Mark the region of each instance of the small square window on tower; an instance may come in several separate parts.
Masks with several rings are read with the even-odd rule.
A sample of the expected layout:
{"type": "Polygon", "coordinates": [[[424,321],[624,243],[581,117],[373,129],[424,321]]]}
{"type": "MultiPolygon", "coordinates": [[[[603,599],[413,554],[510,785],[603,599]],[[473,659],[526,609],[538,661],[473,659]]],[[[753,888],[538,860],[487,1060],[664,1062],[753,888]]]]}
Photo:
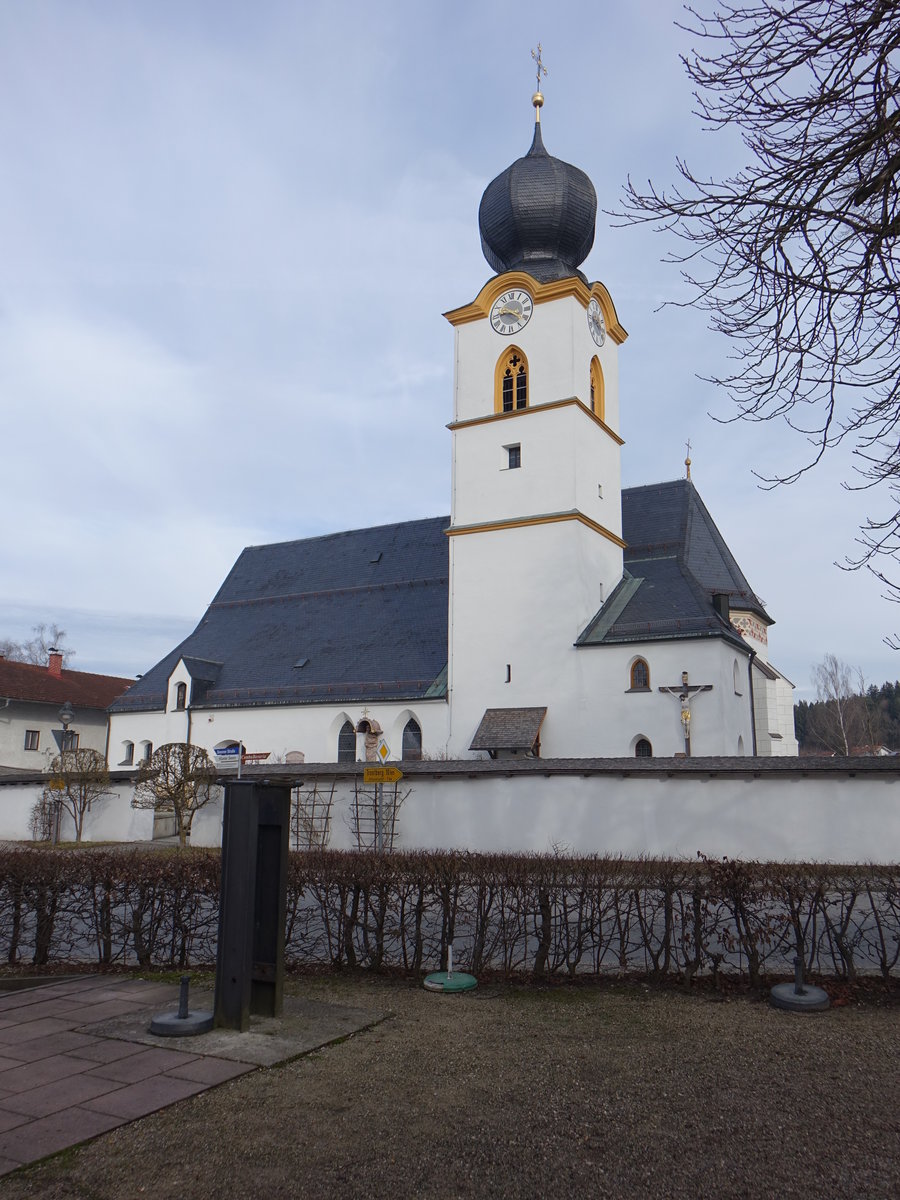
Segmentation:
{"type": "Polygon", "coordinates": [[[507,454],[507,465],[508,469],[515,469],[521,467],[521,444],[510,445],[505,447],[507,454]]]}

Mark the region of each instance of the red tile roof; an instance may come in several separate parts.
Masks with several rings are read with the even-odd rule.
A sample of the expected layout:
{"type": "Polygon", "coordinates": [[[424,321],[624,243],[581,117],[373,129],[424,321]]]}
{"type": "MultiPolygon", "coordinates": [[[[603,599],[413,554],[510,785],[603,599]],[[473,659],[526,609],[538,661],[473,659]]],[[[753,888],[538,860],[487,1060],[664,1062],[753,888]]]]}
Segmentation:
{"type": "Polygon", "coordinates": [[[6,699],[60,705],[68,701],[76,708],[106,709],[112,702],[130,687],[134,680],[130,679],[64,669],[57,675],[51,673],[48,667],[22,663],[0,658],[0,699],[6,699]]]}

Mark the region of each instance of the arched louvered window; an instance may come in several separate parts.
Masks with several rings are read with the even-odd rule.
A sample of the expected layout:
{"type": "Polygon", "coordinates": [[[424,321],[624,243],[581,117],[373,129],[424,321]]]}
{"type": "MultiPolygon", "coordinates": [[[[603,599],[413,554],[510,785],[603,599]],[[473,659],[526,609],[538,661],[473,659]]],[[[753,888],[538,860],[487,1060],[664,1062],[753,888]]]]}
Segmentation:
{"type": "Polygon", "coordinates": [[[356,733],[350,720],[344,722],[339,734],[338,743],[338,762],[356,762],[356,733]]]}
{"type": "Polygon", "coordinates": [[[411,718],[404,728],[402,738],[402,758],[406,760],[420,760],[422,756],[422,735],[420,726],[415,719],[411,718]]]}
{"type": "Polygon", "coordinates": [[[603,373],[598,359],[595,355],[590,362],[590,406],[593,413],[601,420],[605,420],[605,395],[603,373]]]}
{"type": "Polygon", "coordinates": [[[647,662],[640,657],[632,664],[630,672],[630,686],[631,690],[649,690],[650,686],[650,681],[649,668],[647,662]]]}
{"type": "Polygon", "coordinates": [[[505,351],[498,361],[495,380],[495,411],[506,413],[524,409],[528,404],[528,367],[526,358],[518,347],[512,346],[505,351]]]}
{"type": "Polygon", "coordinates": [[[645,738],[639,738],[635,744],[635,757],[652,757],[653,753],[651,744],[649,740],[645,738]]]}

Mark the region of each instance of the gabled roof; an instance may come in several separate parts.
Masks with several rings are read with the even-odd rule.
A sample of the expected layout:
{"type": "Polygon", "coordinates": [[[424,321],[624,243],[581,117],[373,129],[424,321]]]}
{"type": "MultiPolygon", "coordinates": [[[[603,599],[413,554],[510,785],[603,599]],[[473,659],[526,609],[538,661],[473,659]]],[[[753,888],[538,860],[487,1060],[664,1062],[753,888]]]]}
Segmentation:
{"type": "Polygon", "coordinates": [[[446,695],[446,680],[439,681],[447,663],[448,516],[244,549],[195,631],[141,679],[111,711],[146,711],[164,708],[168,676],[181,657],[194,678],[210,681],[200,698],[203,707],[346,702],[384,699],[411,699],[446,695]]]}
{"type": "Polygon", "coordinates": [[[59,706],[68,701],[76,708],[104,710],[135,683],[133,679],[117,677],[64,669],[57,676],[46,666],[33,665],[0,658],[0,699],[44,703],[59,706]]]}
{"type": "Polygon", "coordinates": [[[745,648],[744,640],[712,606],[713,594],[727,594],[732,608],[752,612],[767,624],[773,623],[750,586],[690,480],[679,480],[628,489],[623,492],[623,537],[626,542],[624,577],[578,639],[579,646],[691,637],[724,637],[745,648]]]}

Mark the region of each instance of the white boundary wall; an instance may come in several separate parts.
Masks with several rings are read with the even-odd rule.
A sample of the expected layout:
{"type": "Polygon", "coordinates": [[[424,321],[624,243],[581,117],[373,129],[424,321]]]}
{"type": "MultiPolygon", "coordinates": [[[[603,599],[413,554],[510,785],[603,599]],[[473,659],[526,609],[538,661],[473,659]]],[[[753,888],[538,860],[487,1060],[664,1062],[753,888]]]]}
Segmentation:
{"type": "MultiPolygon", "coordinates": [[[[844,770],[773,772],[755,776],[747,770],[626,772],[609,769],[554,773],[549,762],[539,770],[471,774],[441,773],[440,764],[420,764],[398,786],[406,797],[398,817],[396,848],[455,848],[476,851],[569,852],[694,858],[699,850],[708,855],[764,860],[898,863],[900,857],[900,767],[851,774],[844,770]]],[[[119,781],[108,799],[98,802],[86,819],[85,841],[144,841],[152,838],[153,813],[130,808],[131,785],[119,781]]],[[[331,768],[309,768],[303,785],[309,788],[315,776],[321,790],[336,782],[329,845],[342,850],[355,847],[349,819],[354,791],[353,779],[331,768]]],[[[26,840],[30,835],[29,813],[42,787],[40,781],[0,783],[0,840],[26,840]]],[[[221,842],[222,797],[195,816],[192,844],[212,846],[221,842]]],[[[290,769],[281,767],[257,775],[276,781],[290,769]]]]}

